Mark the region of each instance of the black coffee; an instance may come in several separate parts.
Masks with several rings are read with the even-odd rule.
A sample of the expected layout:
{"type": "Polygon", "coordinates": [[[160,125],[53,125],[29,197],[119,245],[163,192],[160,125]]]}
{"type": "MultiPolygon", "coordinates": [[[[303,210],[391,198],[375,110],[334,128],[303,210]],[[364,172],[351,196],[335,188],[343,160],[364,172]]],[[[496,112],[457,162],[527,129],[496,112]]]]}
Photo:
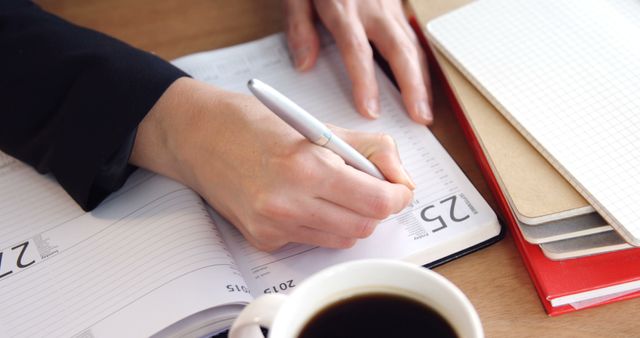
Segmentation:
{"type": "Polygon", "coordinates": [[[421,303],[407,297],[380,293],[370,293],[343,300],[332,304],[323,309],[312,318],[302,330],[298,338],[347,338],[404,337],[408,338],[415,337],[423,337],[454,338],[458,336],[448,321],[433,309],[421,303]]]}

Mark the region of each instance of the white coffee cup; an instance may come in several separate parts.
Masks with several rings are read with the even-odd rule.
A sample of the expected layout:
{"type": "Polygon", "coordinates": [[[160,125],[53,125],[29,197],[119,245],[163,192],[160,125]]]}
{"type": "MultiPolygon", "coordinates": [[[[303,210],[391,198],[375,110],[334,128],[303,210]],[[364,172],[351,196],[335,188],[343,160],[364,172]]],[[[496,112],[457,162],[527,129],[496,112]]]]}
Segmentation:
{"type": "Polygon", "coordinates": [[[413,264],[398,261],[377,259],[370,259],[344,263],[327,268],[306,279],[288,295],[278,294],[262,295],[249,304],[236,319],[230,330],[229,338],[252,338],[263,337],[259,325],[269,329],[268,338],[297,338],[310,319],[321,310],[339,301],[362,294],[381,293],[404,296],[423,303],[437,312],[447,320],[460,338],[484,338],[482,326],[477,313],[467,297],[452,283],[437,273],[413,264]]]}

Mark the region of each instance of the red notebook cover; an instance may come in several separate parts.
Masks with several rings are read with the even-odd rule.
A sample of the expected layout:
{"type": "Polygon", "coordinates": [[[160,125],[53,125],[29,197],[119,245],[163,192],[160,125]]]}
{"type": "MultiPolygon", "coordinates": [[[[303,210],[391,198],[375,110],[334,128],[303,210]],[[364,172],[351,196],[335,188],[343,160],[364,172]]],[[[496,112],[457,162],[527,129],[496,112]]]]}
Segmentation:
{"type": "MultiPolygon", "coordinates": [[[[555,307],[551,306],[551,300],[560,297],[620,284],[640,280],[640,249],[633,249],[561,261],[553,261],[545,257],[539,246],[528,243],[520,232],[513,213],[501,189],[478,140],[452,90],[434,57],[424,34],[419,24],[415,18],[411,18],[410,22],[420,41],[436,74],[442,81],[458,121],[488,184],[497,202],[502,219],[508,226],[527,269],[533,281],[544,308],[549,315],[555,315],[575,311],[574,307],[567,305],[555,307]]],[[[621,300],[640,296],[640,291],[635,292],[584,307],[589,308],[621,300]]]]}

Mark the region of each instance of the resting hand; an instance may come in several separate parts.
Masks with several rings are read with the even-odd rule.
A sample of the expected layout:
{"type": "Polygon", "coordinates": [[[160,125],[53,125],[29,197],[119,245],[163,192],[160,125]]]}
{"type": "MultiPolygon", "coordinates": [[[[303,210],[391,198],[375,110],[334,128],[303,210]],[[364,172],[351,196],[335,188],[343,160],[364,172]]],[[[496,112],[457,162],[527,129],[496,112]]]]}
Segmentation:
{"type": "Polygon", "coordinates": [[[411,117],[418,123],[431,124],[433,120],[431,109],[431,92],[426,58],[416,38],[403,13],[401,2],[397,0],[284,0],[287,24],[286,26],[289,48],[293,56],[296,68],[302,71],[312,68],[319,53],[319,41],[313,20],[315,12],[336,40],[353,86],[353,95],[357,109],[361,114],[370,118],[376,118],[379,114],[378,90],[373,68],[372,50],[368,42],[370,39],[389,63],[400,88],[405,106],[411,117]]]}
{"type": "Polygon", "coordinates": [[[335,128],[335,132],[374,162],[390,182],[379,180],[345,164],[343,160],[330,151],[311,143],[282,121],[253,97],[227,92],[189,78],[182,78],[173,83],[140,124],[131,159],[132,163],[183,182],[198,192],[212,206],[236,226],[253,245],[262,250],[274,250],[291,241],[334,248],[345,248],[354,244],[357,239],[369,236],[379,221],[403,209],[411,201],[413,184],[401,165],[393,140],[388,136],[356,132],[335,128]]]}

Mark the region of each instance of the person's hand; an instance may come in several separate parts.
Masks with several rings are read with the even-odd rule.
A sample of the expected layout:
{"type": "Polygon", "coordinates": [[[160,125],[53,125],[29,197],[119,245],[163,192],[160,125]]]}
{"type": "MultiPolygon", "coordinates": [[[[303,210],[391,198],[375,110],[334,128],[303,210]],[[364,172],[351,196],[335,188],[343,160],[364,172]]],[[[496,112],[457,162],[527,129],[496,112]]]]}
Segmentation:
{"type": "Polygon", "coordinates": [[[282,121],[253,97],[224,91],[189,78],[181,78],[171,85],[140,124],[131,158],[131,163],[181,181],[195,190],[212,206],[236,226],[249,242],[261,250],[272,250],[291,242],[296,242],[334,248],[351,247],[357,239],[369,236],[379,221],[403,209],[411,201],[413,184],[401,165],[395,145],[389,136],[356,132],[332,127],[336,133],[371,160],[391,182],[380,180],[346,165],[343,160],[330,151],[311,143],[282,121]]]}
{"type": "Polygon", "coordinates": [[[353,95],[357,110],[366,117],[375,118],[379,115],[378,90],[374,72],[372,53],[368,40],[372,41],[383,56],[389,63],[400,88],[405,106],[411,117],[417,122],[430,125],[433,120],[430,83],[425,55],[421,48],[413,31],[405,18],[400,0],[284,0],[288,44],[297,69],[303,71],[310,69],[315,64],[319,51],[319,40],[314,23],[315,12],[335,39],[340,51],[353,86],[353,95]]]}

